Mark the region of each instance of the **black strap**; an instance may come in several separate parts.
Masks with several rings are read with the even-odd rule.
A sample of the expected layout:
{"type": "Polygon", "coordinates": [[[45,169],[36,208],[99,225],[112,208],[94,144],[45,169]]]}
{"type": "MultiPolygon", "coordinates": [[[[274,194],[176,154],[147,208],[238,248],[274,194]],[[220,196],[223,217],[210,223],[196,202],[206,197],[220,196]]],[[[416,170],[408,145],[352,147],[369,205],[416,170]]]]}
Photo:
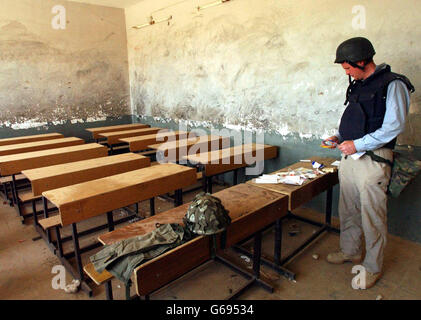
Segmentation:
{"type": "Polygon", "coordinates": [[[359,68],[359,69],[363,70],[365,69],[365,65],[363,66],[358,65],[358,64],[351,61],[344,61],[346,62],[350,65],[355,68],[359,68]]]}
{"type": "Polygon", "coordinates": [[[349,85],[346,91],[346,99],[344,103],[344,105],[348,105],[347,104],[349,100],[349,96],[352,90],[352,89],[356,82],[356,80],[352,80],[351,82],[351,77],[349,74],[349,85]]]}
{"type": "Polygon", "coordinates": [[[391,166],[391,167],[393,166],[393,162],[389,160],[375,154],[374,153],[373,151],[366,151],[366,154],[371,157],[372,160],[378,162],[385,163],[391,166]]]}

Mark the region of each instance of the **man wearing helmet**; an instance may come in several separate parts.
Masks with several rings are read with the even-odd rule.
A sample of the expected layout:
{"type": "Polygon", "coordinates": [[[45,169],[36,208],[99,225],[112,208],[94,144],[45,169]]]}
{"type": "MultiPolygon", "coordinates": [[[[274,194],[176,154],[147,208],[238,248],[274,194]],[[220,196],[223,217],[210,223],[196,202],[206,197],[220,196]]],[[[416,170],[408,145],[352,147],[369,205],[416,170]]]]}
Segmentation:
{"type": "Polygon", "coordinates": [[[373,286],[382,275],[383,258],[387,232],[387,189],[391,173],[391,167],[386,160],[393,162],[393,150],[398,135],[404,131],[405,121],[409,108],[410,100],[409,93],[414,91],[412,84],[405,76],[391,72],[390,66],[386,64],[376,65],[373,60],[375,49],[367,38],[357,37],[346,40],[337,47],[335,63],[340,63],[348,76],[350,83],[346,93],[345,110],[341,118],[339,129],[335,135],[325,140],[335,141],[342,155],[339,171],[340,190],[339,213],[341,230],[340,239],[340,251],[327,255],[327,261],[336,264],[347,262],[361,263],[365,268],[365,279],[353,286],[353,288],[367,289],[373,286]],[[362,255],[362,238],[363,234],[365,239],[365,256],[362,255]],[[351,155],[366,152],[359,158],[351,155]]]}

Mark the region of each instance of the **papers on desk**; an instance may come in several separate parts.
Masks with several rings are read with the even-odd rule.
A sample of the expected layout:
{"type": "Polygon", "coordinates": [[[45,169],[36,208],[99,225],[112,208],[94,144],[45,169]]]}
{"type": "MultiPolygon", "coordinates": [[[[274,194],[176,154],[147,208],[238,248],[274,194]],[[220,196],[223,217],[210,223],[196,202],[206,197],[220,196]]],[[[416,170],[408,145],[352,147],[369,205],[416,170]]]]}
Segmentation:
{"type": "Polygon", "coordinates": [[[262,184],[277,184],[281,183],[283,184],[298,185],[302,185],[305,181],[316,178],[320,174],[325,174],[319,170],[308,169],[300,167],[300,168],[296,169],[293,171],[280,172],[275,174],[267,175],[269,174],[264,174],[258,178],[255,179],[255,183],[262,184]]]}

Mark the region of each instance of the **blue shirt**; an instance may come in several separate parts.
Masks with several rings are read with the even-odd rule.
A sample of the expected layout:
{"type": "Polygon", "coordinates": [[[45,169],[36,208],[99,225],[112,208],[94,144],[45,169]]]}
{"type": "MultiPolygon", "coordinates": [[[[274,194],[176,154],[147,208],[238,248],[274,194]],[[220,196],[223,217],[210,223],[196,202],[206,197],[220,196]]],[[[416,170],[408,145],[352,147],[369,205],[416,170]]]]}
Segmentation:
{"type": "MultiPolygon", "coordinates": [[[[388,85],[386,100],[386,110],[383,123],[380,128],[373,132],[365,135],[361,138],[354,140],[354,144],[357,152],[361,152],[380,148],[404,131],[407,113],[409,112],[410,100],[409,92],[404,82],[400,80],[394,80],[388,85]]],[[[335,134],[341,142],[342,140],[338,131],[335,134]]]]}

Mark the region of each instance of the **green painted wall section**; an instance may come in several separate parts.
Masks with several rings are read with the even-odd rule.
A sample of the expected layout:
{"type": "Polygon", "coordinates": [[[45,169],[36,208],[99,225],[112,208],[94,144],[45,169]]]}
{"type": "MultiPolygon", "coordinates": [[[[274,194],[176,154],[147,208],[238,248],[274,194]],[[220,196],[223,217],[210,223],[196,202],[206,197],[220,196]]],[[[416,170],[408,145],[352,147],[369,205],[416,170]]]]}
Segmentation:
{"type": "MultiPolygon", "coordinates": [[[[421,243],[421,174],[416,179],[412,181],[397,199],[389,197],[388,206],[388,229],[391,234],[416,242],[421,243]]],[[[265,144],[275,145],[279,147],[279,157],[265,162],[264,173],[269,173],[294,163],[302,159],[306,159],[312,156],[332,157],[340,160],[340,151],[325,149],[320,147],[320,140],[316,139],[303,139],[297,134],[289,134],[287,137],[276,134],[265,133],[264,138],[265,144]]],[[[169,121],[163,122],[155,118],[143,116],[145,117],[135,117],[135,122],[139,122],[149,124],[152,126],[169,128],[173,130],[178,130],[179,124],[174,121],[169,121]]],[[[323,193],[312,200],[305,206],[320,212],[325,212],[325,205],[326,193],[323,193]]],[[[338,216],[339,185],[333,187],[333,196],[332,215],[338,216]]],[[[244,170],[239,172],[238,177],[238,182],[245,182],[255,176],[245,176],[244,170]]],[[[223,176],[224,181],[231,184],[233,180],[233,173],[228,173],[223,176]]],[[[421,147],[415,147],[413,153],[417,159],[421,159],[421,147]]],[[[202,127],[188,128],[188,130],[199,129],[205,130],[209,133],[211,132],[210,128],[202,127]]],[[[223,127],[215,127],[215,129],[221,130],[223,127]]]]}

